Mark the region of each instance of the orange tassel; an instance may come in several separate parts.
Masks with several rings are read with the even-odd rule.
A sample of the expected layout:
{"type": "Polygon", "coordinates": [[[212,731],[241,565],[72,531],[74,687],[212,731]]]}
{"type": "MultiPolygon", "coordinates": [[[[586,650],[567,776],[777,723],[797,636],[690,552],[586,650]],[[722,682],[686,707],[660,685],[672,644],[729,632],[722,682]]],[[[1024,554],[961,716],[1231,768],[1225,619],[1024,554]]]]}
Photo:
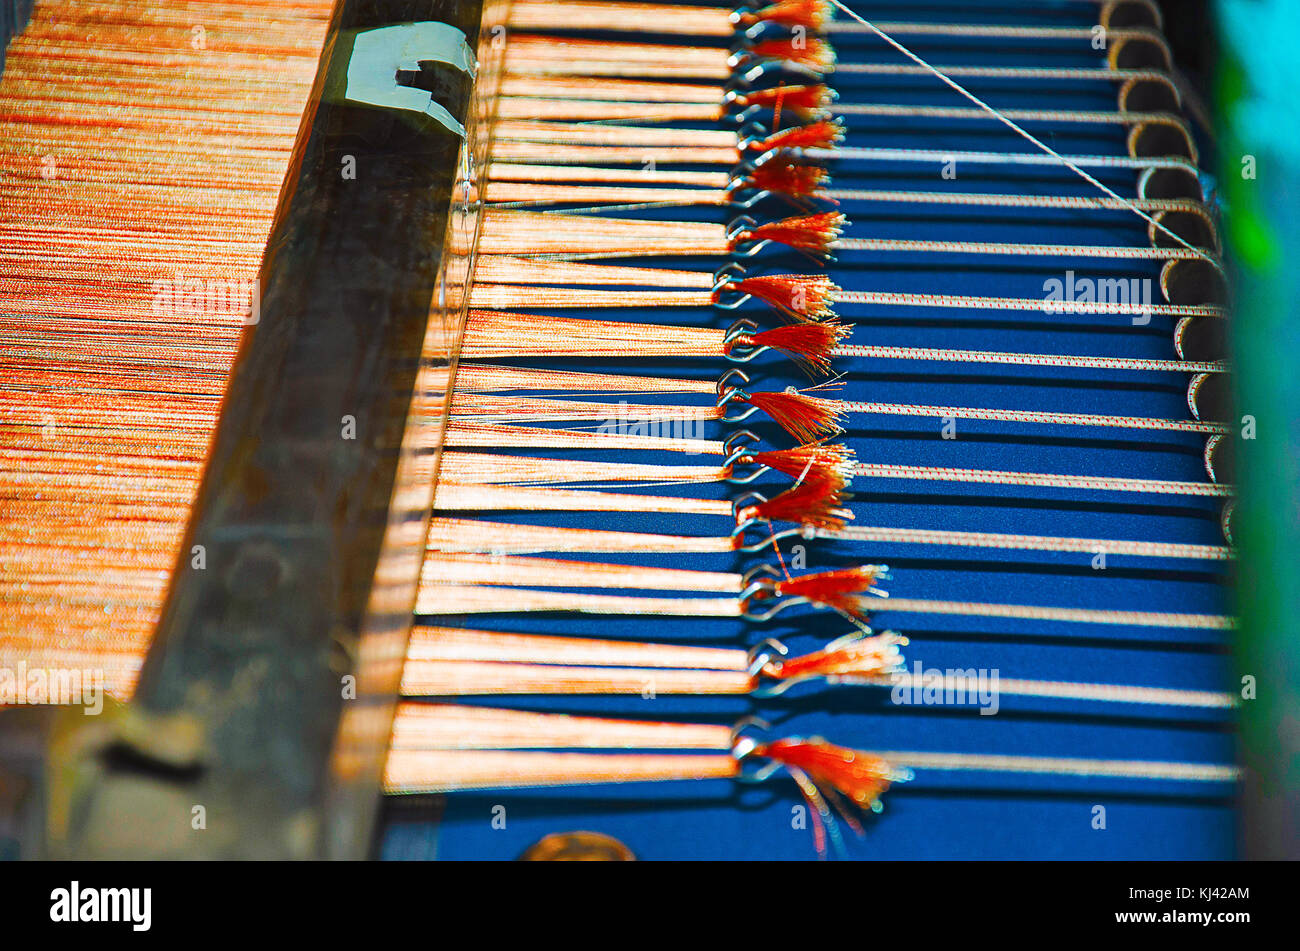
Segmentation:
{"type": "Polygon", "coordinates": [[[818,191],[826,186],[830,180],[829,174],[824,168],[781,161],[767,161],[753,170],[748,177],[748,181],[755,189],[797,198],[817,197],[818,191]]]}
{"type": "Polygon", "coordinates": [[[823,40],[814,38],[790,38],[763,41],[755,44],[751,50],[753,56],[759,59],[770,59],[787,61],[806,66],[820,73],[828,73],[833,70],[836,59],[835,54],[831,46],[823,40]]]}
{"type": "Polygon", "coordinates": [[[828,149],[837,145],[844,139],[844,129],[838,121],[830,120],[823,120],[806,125],[793,127],[773,134],[762,140],[750,144],[751,149],[761,152],[766,152],[775,149],[821,148],[828,149]]]}
{"type": "Polygon", "coordinates": [[[795,658],[777,658],[762,668],[765,675],[778,680],[787,681],[810,677],[847,677],[870,678],[884,676],[898,669],[901,662],[899,647],[907,644],[907,639],[893,632],[888,632],[874,636],[858,636],[841,639],[819,651],[795,658]]]}
{"type": "Polygon", "coordinates": [[[810,480],[838,480],[841,488],[848,483],[848,474],[853,464],[853,453],[845,446],[813,443],[788,449],[766,451],[749,455],[745,460],[783,473],[801,481],[810,480]]]}
{"type": "Polygon", "coordinates": [[[790,27],[803,27],[812,32],[823,32],[826,23],[831,19],[832,11],[830,5],[823,0],[780,0],[753,13],[745,14],[738,19],[741,24],[747,26],[764,21],[790,27]]]}
{"type": "Polygon", "coordinates": [[[766,501],[741,509],[739,514],[742,519],[752,517],[770,521],[792,522],[830,530],[843,529],[846,520],[853,518],[852,512],[842,506],[838,480],[805,479],[793,487],[766,501]]]}
{"type": "MultiPolygon", "coordinates": [[[[834,313],[830,306],[841,289],[828,278],[820,275],[779,274],[750,277],[731,284],[729,288],[743,294],[749,294],[780,310],[786,314],[800,320],[814,320],[833,317],[834,313]]],[[[837,330],[834,336],[836,341],[848,335],[848,329],[836,324],[837,330]]]]}
{"type": "Polygon", "coordinates": [[[884,571],[882,566],[866,565],[854,568],[821,572],[776,582],[775,587],[776,596],[802,597],[812,603],[836,610],[850,617],[861,619],[866,615],[864,592],[869,591],[884,571]]]}
{"type": "Polygon", "coordinates": [[[807,740],[787,739],[757,746],[755,753],[803,773],[817,786],[831,789],[847,797],[860,807],[879,811],[881,797],[892,783],[910,778],[910,774],[896,769],[883,759],[867,753],[834,745],[817,738],[807,740]]]}
{"type": "Polygon", "coordinates": [[[831,245],[839,238],[846,220],[844,215],[836,212],[823,212],[817,214],[802,216],[761,224],[747,231],[742,231],[733,241],[733,245],[769,240],[821,257],[827,256],[831,245]]]}
{"type": "Polygon", "coordinates": [[[743,107],[760,106],[793,113],[804,122],[825,119],[834,95],[824,84],[805,85],[783,85],[750,92],[736,97],[736,102],[743,107]]]}
{"type": "Polygon", "coordinates": [[[844,416],[837,402],[804,395],[792,390],[781,392],[767,392],[748,394],[742,400],[761,410],[799,441],[803,443],[811,443],[844,430],[841,424],[844,416]]]}
{"type": "Polygon", "coordinates": [[[789,356],[810,372],[830,373],[832,350],[847,332],[846,328],[834,321],[808,322],[774,328],[732,341],[732,345],[747,341],[755,346],[763,346],[778,350],[789,356]]]}

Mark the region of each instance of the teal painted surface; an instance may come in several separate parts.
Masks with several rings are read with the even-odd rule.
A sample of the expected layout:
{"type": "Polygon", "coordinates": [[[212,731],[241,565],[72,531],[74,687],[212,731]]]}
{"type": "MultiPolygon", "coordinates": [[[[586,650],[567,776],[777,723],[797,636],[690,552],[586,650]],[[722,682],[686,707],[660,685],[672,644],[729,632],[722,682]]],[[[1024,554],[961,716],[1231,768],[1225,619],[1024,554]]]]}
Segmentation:
{"type": "Polygon", "coordinates": [[[1238,601],[1242,624],[1238,652],[1240,675],[1256,679],[1258,696],[1244,704],[1240,753],[1249,773],[1242,813],[1243,844],[1247,857],[1297,857],[1300,853],[1300,278],[1294,264],[1300,254],[1300,106],[1295,95],[1300,86],[1300,60],[1294,49],[1300,34],[1300,5],[1290,0],[1221,0],[1216,4],[1223,49],[1218,96],[1222,142],[1222,183],[1236,291],[1233,342],[1239,414],[1255,420],[1255,439],[1239,439],[1240,504],[1233,525],[1242,553],[1238,601]]]}

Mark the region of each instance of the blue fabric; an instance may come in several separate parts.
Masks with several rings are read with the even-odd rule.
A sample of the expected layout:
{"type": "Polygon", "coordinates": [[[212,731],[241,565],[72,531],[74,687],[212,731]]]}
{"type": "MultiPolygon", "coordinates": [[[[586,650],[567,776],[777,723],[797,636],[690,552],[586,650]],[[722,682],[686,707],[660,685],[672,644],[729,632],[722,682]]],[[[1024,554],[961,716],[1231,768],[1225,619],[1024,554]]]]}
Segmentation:
{"type": "MultiPolygon", "coordinates": [[[[1227,858],[1233,854],[1232,789],[1212,785],[919,771],[915,780],[892,789],[862,840],[847,836],[847,853],[856,858],[1227,858]],[[1106,829],[1093,829],[1095,805],[1106,807],[1106,829]]],[[[892,705],[887,690],[804,685],[781,698],[493,698],[492,705],[646,719],[729,723],[748,713],[770,719],[774,735],[823,735],[834,743],[865,748],[1227,763],[1233,761],[1232,718],[1218,712],[1003,697],[997,716],[981,716],[975,707],[892,705]]],[[[451,795],[439,822],[426,802],[390,802],[384,853],[387,857],[511,858],[550,832],[587,828],[616,836],[643,858],[812,858],[811,835],[790,821],[801,801],[792,782],[780,778],[757,787],[714,781],[451,795]],[[506,806],[506,828],[491,824],[495,805],[506,806]]],[[[1105,570],[1093,570],[1091,556],[819,541],[805,544],[806,571],[884,562],[893,570],[886,588],[897,597],[1224,614],[1224,570],[1208,563],[1110,556],[1105,570]]],[[[885,601],[872,626],[906,633],[908,666],[998,669],[1000,676],[1203,689],[1231,689],[1222,633],[891,614],[885,601]]],[[[1216,500],[859,478],[852,505],[857,524],[1220,544],[1216,500]]],[[[958,420],[955,440],[942,439],[938,419],[855,415],[844,439],[862,461],[1203,481],[1201,436],[958,420]]],[[[1184,375],[844,359],[843,399],[1188,418],[1184,375]]],[[[840,305],[856,343],[1173,359],[1171,319],[1134,327],[1128,318],[840,305]]],[[[1160,263],[844,252],[828,271],[843,288],[1043,298],[1045,280],[1066,276],[1151,279],[1157,296],[1160,263]]],[[[849,236],[1146,245],[1146,224],[1133,215],[844,202],[849,236]]],[[[469,619],[467,627],[737,647],[774,635],[802,654],[850,630],[834,613],[794,609],[765,624],[718,620],[500,616],[469,619]]],[[[939,165],[838,161],[833,187],[1093,195],[1096,190],[1067,171],[958,164],[956,179],[944,179],[939,165]]],[[[846,145],[1033,152],[1031,144],[992,122],[848,118],[846,145]]],[[[858,4],[862,15],[883,19],[1092,25],[1096,3],[978,4],[951,2],[858,4]]],[[[936,64],[1098,66],[1102,55],[1086,44],[923,38],[903,41],[936,64]]],[[[972,78],[966,84],[999,108],[1115,109],[1116,86],[1103,82],[1033,83],[972,78]]],[[[935,79],[840,75],[833,78],[843,101],[967,105],[935,79]]],[[[493,515],[493,519],[689,534],[726,532],[725,520],[663,516],[493,515]]],[[[1036,125],[1031,130],[1062,152],[1125,155],[1123,126],[1036,125]]],[[[714,379],[726,368],[718,361],[580,361],[574,367],[714,379]]],[[[717,570],[745,570],[769,555],[609,555],[611,561],[717,570]]],[[[725,311],[582,311],[582,316],[726,327],[736,315],[725,311]]],[[[769,354],[746,368],[761,391],[808,384],[785,360],[769,354]]],[[[836,36],[841,62],[902,60],[876,38],[836,36]]],[[[754,268],[772,273],[810,269],[799,255],[766,253],[754,268]]],[[[736,487],[710,485],[630,490],[730,498],[736,487]]],[[[749,422],[769,447],[790,446],[791,438],[757,417],[749,422]]],[[[1100,172],[1097,176],[1122,194],[1134,195],[1134,172],[1100,172]]],[[[716,209],[675,209],[661,216],[716,220],[716,209]]],[[[618,459],[687,464],[702,460],[622,453],[618,459]]],[[[695,260],[652,262],[700,269],[721,263],[695,260]]],[[[767,327],[776,320],[760,306],[744,311],[767,327]]],[[[789,483],[775,475],[759,483],[770,495],[789,483]]],[[[763,213],[778,218],[792,211],[774,202],[763,213]]]]}

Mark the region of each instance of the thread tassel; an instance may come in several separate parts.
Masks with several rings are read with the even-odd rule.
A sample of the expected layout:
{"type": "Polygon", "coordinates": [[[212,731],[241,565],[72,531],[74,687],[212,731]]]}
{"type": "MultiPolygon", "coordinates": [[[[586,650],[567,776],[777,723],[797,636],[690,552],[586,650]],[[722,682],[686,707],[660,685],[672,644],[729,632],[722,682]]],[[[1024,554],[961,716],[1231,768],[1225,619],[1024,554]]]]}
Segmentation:
{"type": "Polygon", "coordinates": [[[802,443],[814,443],[825,437],[844,431],[842,424],[846,417],[839,404],[834,401],[808,396],[792,389],[780,392],[765,392],[737,395],[737,399],[759,409],[802,443]]]}
{"type": "Polygon", "coordinates": [[[798,149],[805,148],[832,149],[843,141],[844,133],[842,124],[837,120],[822,120],[805,125],[792,127],[773,134],[764,139],[751,142],[749,148],[761,152],[765,152],[775,149],[798,149]]]}
{"type": "Polygon", "coordinates": [[[862,619],[866,616],[864,593],[875,592],[874,583],[885,575],[886,569],[878,565],[866,565],[858,567],[821,572],[778,581],[773,586],[774,594],[779,597],[802,597],[811,603],[833,609],[851,618],[862,619]]]}
{"type": "Polygon", "coordinates": [[[735,20],[741,25],[747,26],[764,22],[790,27],[801,27],[811,32],[819,33],[824,31],[832,16],[832,6],[823,0],[781,0],[753,12],[738,15],[735,20]]]}
{"type": "MultiPolygon", "coordinates": [[[[797,320],[821,320],[835,316],[831,306],[840,288],[824,275],[777,274],[749,277],[729,285],[731,290],[758,298],[797,320]]],[[[836,342],[848,336],[849,329],[837,325],[838,330],[836,342]]]]}
{"type": "Polygon", "coordinates": [[[759,745],[753,753],[776,762],[788,769],[802,771],[817,787],[832,790],[846,797],[859,807],[876,812],[881,811],[881,798],[892,783],[906,781],[913,777],[910,771],[896,768],[882,758],[860,751],[834,745],[820,738],[807,739],[790,738],[759,745]]]}
{"type": "Polygon", "coordinates": [[[755,44],[750,51],[754,58],[783,61],[805,66],[822,75],[833,71],[836,61],[836,55],[831,45],[821,38],[793,37],[761,41],[755,44]]]}
{"type": "Polygon", "coordinates": [[[778,159],[764,162],[756,166],[747,176],[747,183],[756,189],[797,199],[817,198],[837,203],[834,199],[826,198],[819,193],[831,182],[829,172],[822,167],[778,159]]]}
{"type": "Polygon", "coordinates": [[[798,657],[773,659],[763,667],[762,674],[775,680],[787,682],[809,678],[879,678],[901,669],[902,659],[900,648],[908,643],[906,638],[894,632],[868,636],[856,633],[834,641],[821,650],[798,657]]]}
{"type": "Polygon", "coordinates": [[[835,95],[828,87],[822,84],[782,85],[736,95],[734,101],[739,105],[746,108],[755,106],[788,112],[805,122],[813,122],[825,119],[835,95]]]}
{"type": "Polygon", "coordinates": [[[761,224],[742,232],[733,239],[733,251],[736,244],[769,241],[785,245],[820,258],[829,257],[830,248],[840,236],[846,221],[845,215],[836,212],[823,212],[815,214],[795,217],[761,224]]]}
{"type": "Polygon", "coordinates": [[[771,521],[792,522],[820,529],[831,530],[844,529],[846,520],[853,519],[853,513],[842,506],[841,487],[836,480],[822,480],[806,479],[800,483],[768,500],[741,509],[739,515],[743,519],[751,517],[771,521]]]}
{"type": "Polygon", "coordinates": [[[790,476],[800,481],[837,479],[841,487],[847,485],[855,462],[853,451],[843,445],[828,445],[824,443],[813,443],[786,449],[765,451],[748,455],[742,461],[769,468],[790,476]]]}

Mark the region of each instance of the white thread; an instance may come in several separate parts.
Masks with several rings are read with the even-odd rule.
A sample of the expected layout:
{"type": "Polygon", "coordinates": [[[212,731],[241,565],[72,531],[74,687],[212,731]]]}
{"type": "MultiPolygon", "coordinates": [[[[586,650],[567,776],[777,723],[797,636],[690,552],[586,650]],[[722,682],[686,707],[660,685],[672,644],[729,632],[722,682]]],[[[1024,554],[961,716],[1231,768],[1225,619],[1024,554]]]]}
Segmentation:
{"type": "Polygon", "coordinates": [[[832,5],[863,25],[907,57],[931,73],[953,89],[984,110],[1040,149],[1050,155],[1110,197],[1123,203],[1138,216],[1208,262],[1217,269],[1219,265],[1212,257],[1194,246],[1145,213],[1129,200],[1120,195],[978,97],[846,6],[839,0],[828,0],[832,5]]]}

